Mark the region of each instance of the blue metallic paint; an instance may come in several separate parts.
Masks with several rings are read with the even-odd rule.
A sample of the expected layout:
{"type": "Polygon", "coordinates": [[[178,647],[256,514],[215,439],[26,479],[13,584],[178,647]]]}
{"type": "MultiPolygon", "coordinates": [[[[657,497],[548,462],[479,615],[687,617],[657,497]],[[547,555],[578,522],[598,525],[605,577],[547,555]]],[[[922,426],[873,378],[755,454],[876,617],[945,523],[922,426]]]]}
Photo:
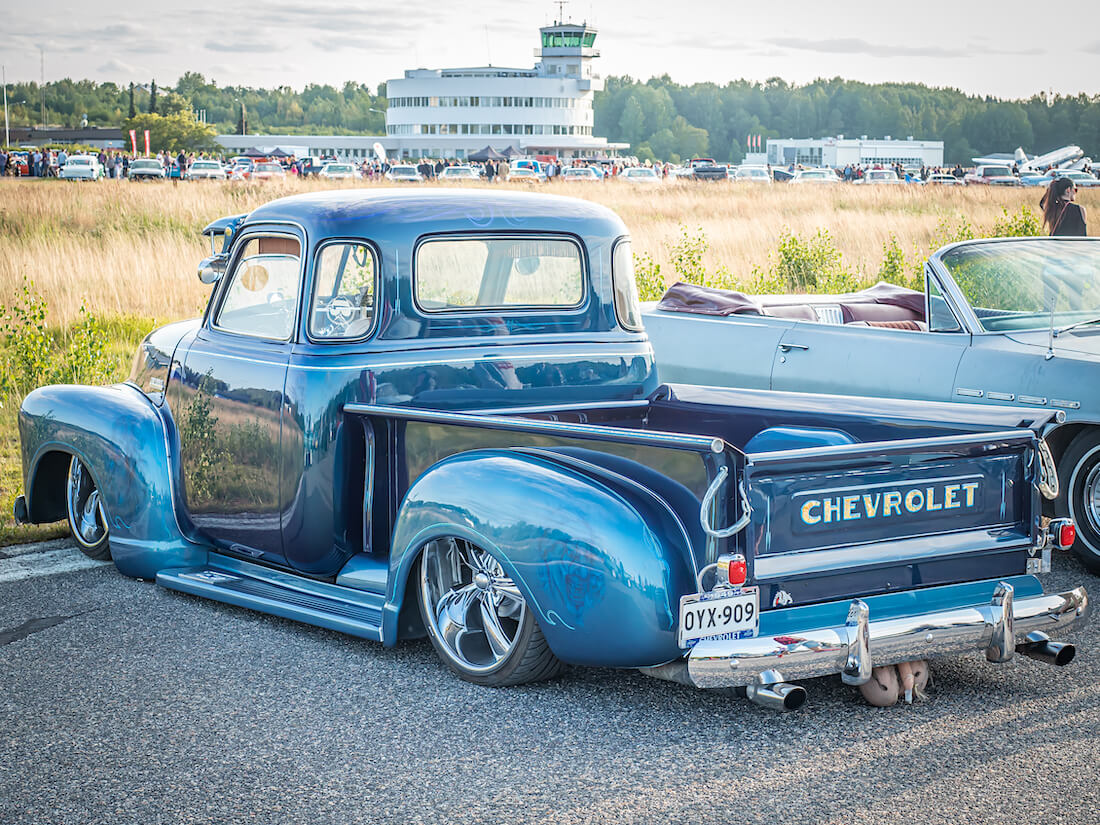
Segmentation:
{"type": "Polygon", "coordinates": [[[468,539],[494,555],[537,611],[540,625],[555,655],[567,662],[627,668],[671,660],[679,654],[675,636],[679,595],[693,590],[694,575],[684,537],[654,530],[653,503],[624,485],[581,472],[579,468],[552,461],[548,455],[486,450],[460,454],[437,464],[410,486],[395,527],[384,637],[391,640],[407,578],[414,573],[418,551],[431,539],[452,536],[468,539]]]}

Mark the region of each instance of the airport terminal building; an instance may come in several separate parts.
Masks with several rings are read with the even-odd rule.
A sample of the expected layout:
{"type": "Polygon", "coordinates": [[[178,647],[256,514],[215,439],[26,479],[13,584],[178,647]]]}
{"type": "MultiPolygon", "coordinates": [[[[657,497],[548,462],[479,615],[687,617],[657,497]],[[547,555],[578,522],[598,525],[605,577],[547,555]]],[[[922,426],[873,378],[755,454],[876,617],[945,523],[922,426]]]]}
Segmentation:
{"type": "Polygon", "coordinates": [[[879,139],[869,139],[866,135],[856,139],[846,139],[842,134],[835,137],[815,139],[768,139],[766,143],[767,163],[777,167],[784,167],[794,164],[809,167],[827,166],[834,168],[842,168],[848,165],[872,166],[877,164],[885,166],[900,163],[904,166],[924,166],[943,167],[944,143],[940,141],[905,139],[893,139],[889,136],[879,139]]]}
{"type": "Polygon", "coordinates": [[[544,154],[566,158],[606,156],[627,148],[629,144],[613,143],[593,135],[593,93],[602,88],[602,80],[592,67],[599,53],[594,47],[597,30],[586,24],[556,22],[540,29],[541,46],[534,51],[539,60],[533,68],[476,67],[445,69],[414,69],[406,71],[404,77],[387,81],[386,136],[221,135],[217,141],[229,150],[279,147],[296,154],[332,154],[352,161],[373,157],[373,143],[380,143],[390,158],[464,158],[488,145],[500,151],[511,146],[527,155],[544,154]]]}

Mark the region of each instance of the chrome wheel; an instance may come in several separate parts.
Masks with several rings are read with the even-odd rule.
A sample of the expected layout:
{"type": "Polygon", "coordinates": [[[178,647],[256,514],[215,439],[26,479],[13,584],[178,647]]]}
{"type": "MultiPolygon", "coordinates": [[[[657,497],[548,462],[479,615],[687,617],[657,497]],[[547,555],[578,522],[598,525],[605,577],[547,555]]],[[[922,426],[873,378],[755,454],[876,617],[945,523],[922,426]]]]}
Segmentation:
{"type": "Polygon", "coordinates": [[[461,673],[487,674],[501,669],[516,652],[527,618],[526,603],[512,579],[506,576],[502,567],[491,555],[463,539],[447,538],[434,541],[425,548],[421,565],[421,602],[427,628],[438,651],[461,673]]]}
{"type": "Polygon", "coordinates": [[[66,496],[69,525],[74,539],[84,553],[94,558],[104,559],[109,556],[108,530],[106,518],[98,489],[90,473],[76,456],[71,459],[67,482],[66,496]]]}

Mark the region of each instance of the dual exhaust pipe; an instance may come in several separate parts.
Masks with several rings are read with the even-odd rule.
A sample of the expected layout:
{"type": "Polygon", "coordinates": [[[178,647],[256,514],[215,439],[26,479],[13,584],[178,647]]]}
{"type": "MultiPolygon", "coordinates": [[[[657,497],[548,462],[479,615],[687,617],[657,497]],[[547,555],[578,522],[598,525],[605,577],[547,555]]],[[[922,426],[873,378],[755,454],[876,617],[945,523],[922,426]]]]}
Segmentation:
{"type": "Polygon", "coordinates": [[[1016,652],[1033,659],[1057,666],[1066,666],[1075,658],[1076,649],[1074,644],[1054,642],[1046,634],[1039,631],[1032,631],[1025,636],[1025,640],[1014,647],[1016,652]]]}
{"type": "MultiPolygon", "coordinates": [[[[744,688],[746,697],[759,706],[778,711],[791,711],[796,710],[804,705],[808,697],[805,688],[785,682],[781,673],[775,670],[768,670],[759,674],[753,682],[744,688]]],[[[1041,662],[1061,667],[1070,664],[1075,657],[1076,649],[1073,644],[1052,641],[1047,634],[1037,631],[1032,631],[1026,635],[1025,640],[1015,645],[1015,652],[1041,662]]]]}

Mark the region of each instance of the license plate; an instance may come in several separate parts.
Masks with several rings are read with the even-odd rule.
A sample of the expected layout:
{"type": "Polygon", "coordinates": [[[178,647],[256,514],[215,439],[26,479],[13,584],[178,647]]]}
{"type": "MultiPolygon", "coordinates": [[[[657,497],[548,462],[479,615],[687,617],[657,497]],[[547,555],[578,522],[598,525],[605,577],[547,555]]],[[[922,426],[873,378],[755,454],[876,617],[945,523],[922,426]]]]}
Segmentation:
{"type": "Polygon", "coordinates": [[[734,590],[721,590],[700,594],[684,595],[680,601],[680,610],[678,640],[680,648],[686,648],[703,638],[743,638],[756,636],[758,630],[759,612],[759,593],[757,587],[747,587],[734,590]]]}

